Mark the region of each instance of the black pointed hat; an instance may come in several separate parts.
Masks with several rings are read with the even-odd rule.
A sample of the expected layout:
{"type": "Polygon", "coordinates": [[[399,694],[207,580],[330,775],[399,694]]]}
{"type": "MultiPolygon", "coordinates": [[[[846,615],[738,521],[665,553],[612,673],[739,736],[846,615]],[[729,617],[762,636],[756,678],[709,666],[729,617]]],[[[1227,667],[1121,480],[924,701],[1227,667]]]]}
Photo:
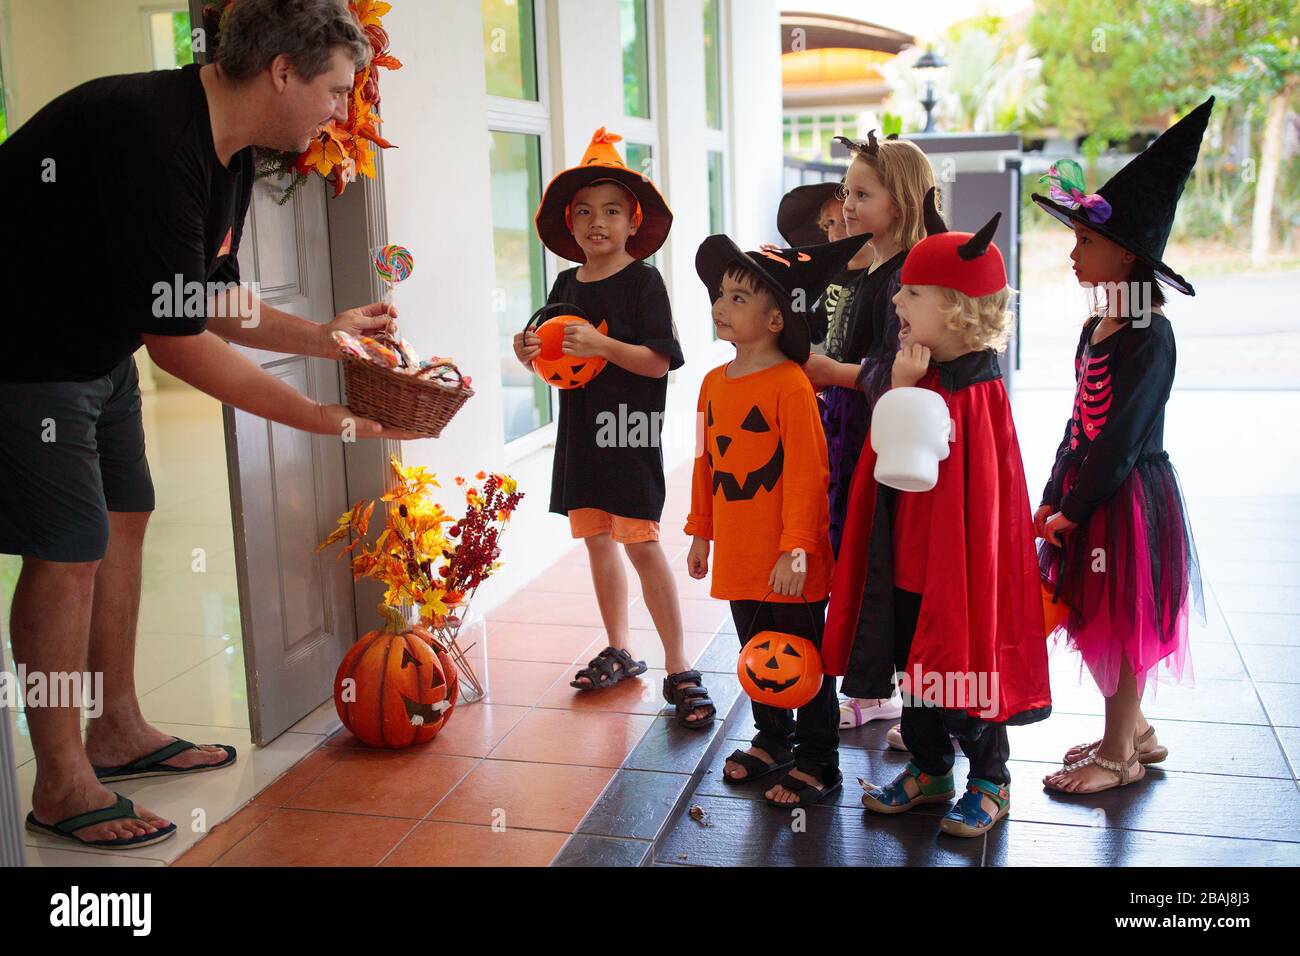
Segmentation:
{"type": "Polygon", "coordinates": [[[778,209],[777,220],[778,231],[790,246],[797,247],[825,243],[827,237],[818,223],[822,207],[829,201],[839,199],[841,184],[836,182],[820,182],[802,185],[794,188],[783,197],[778,209]]]}
{"type": "Polygon", "coordinates": [[[867,233],[832,242],[773,251],[743,251],[726,235],[712,235],[704,240],[697,251],[696,268],[713,301],[718,299],[723,277],[729,268],[737,266],[756,276],[774,295],[785,321],[777,343],[786,356],[801,365],[808,360],[811,339],[810,314],[832,280],[872,236],[867,233]]]}
{"type": "Polygon", "coordinates": [[[1072,160],[1057,161],[1043,181],[1051,182],[1050,198],[1033,194],[1031,198],[1049,213],[1067,225],[1079,223],[1123,247],[1152,268],[1158,278],[1187,295],[1196,294],[1190,283],[1162,261],[1178,202],[1196,159],[1214,102],[1213,95],[1164,132],[1146,150],[1136,156],[1094,194],[1085,194],[1081,167],[1072,160]]]}

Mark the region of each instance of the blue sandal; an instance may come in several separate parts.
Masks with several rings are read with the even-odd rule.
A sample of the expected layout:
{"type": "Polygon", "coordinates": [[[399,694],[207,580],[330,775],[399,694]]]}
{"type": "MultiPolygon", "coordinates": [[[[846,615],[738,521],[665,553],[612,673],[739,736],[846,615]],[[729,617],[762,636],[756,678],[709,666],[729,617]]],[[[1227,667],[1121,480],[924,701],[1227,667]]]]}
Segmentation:
{"type": "Polygon", "coordinates": [[[965,837],[981,836],[1009,813],[1010,803],[1009,789],[984,779],[970,778],[967,784],[967,791],[953,808],[941,819],[940,830],[950,835],[965,837]],[[986,796],[993,800],[998,808],[996,815],[992,816],[982,807],[982,799],[986,796]]]}
{"type": "Polygon", "coordinates": [[[885,814],[898,814],[921,804],[946,803],[955,795],[952,772],[939,777],[932,776],[922,771],[910,761],[901,773],[890,783],[883,787],[867,785],[862,798],[863,805],[873,812],[885,814]],[[915,778],[921,792],[915,796],[910,796],[903,787],[908,778],[915,778]]]}

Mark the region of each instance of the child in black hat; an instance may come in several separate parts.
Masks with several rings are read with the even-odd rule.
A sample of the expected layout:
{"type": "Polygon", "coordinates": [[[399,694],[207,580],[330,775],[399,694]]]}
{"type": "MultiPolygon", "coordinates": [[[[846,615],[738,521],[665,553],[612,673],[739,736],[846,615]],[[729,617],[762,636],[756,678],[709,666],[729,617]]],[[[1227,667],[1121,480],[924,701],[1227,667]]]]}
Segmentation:
{"type": "MultiPolygon", "coordinates": [[[[708,574],[711,541],[714,552],[711,595],[729,602],[742,645],[758,631],[771,630],[802,636],[820,646],[831,568],[827,488],[827,453],[816,397],[801,367],[809,357],[810,331],[806,315],[833,277],[870,237],[864,235],[817,246],[745,253],[726,236],[714,235],[702,242],[696,257],[697,271],[713,299],[712,317],[719,338],[736,345],[736,359],[704,376],[697,406],[703,429],[703,447],[694,464],[691,511],[684,531],[695,538],[688,555],[688,572],[697,579],[708,574]]],[[[796,711],[753,702],[757,732],[748,751],[735,750],[726,761],[723,780],[735,786],[785,771],[790,771],[764,794],[771,805],[789,807],[817,804],[838,790],[843,780],[838,767],[838,710],[834,679],[826,678],[814,699],[796,711]]]]}
{"type": "Polygon", "coordinates": [[[1082,331],[1076,353],[1077,388],[1073,408],[1034,522],[1040,538],[1040,569],[1069,611],[1064,630],[1106,698],[1104,738],[1069,749],[1062,769],[1043,778],[1047,788],[1069,793],[1094,793],[1141,780],[1145,764],[1161,762],[1168,754],[1139,708],[1144,686],[1160,665],[1177,681],[1188,663],[1188,619],[1191,608],[1204,618],[1198,561],[1176,474],[1163,447],[1164,410],[1174,380],[1176,353],[1172,326],[1161,310],[1165,298],[1160,282],[1193,296],[1192,285],[1162,261],[1179,196],[1194,165],[1214,101],[1212,96],[1178,121],[1094,194],[1087,194],[1078,164],[1059,161],[1044,179],[1052,184],[1048,196],[1031,197],[1047,212],[1074,229],[1073,272],[1081,285],[1102,293],[1082,331]]]}

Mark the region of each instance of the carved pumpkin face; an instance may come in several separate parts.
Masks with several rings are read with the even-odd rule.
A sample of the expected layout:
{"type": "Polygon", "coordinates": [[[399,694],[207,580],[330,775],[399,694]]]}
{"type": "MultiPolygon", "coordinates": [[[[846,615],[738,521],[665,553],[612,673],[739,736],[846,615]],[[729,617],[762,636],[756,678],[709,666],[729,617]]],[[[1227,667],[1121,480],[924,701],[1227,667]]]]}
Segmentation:
{"type": "Polygon", "coordinates": [[[763,631],[754,635],[741,650],[737,669],[741,685],[751,699],[767,705],[795,710],[809,703],[819,692],[823,678],[822,662],[815,643],[805,638],[777,631],[763,631]]]}
{"type": "Polygon", "coordinates": [[[715,495],[720,488],[727,501],[752,500],[760,489],[771,492],[782,475],[784,451],[779,434],[756,404],[751,407],[743,420],[730,426],[723,422],[716,425],[711,401],[706,409],[706,425],[713,440],[707,450],[708,460],[713,472],[713,490],[715,495]]]}
{"type": "MultiPolygon", "coordinates": [[[[580,316],[572,315],[557,315],[547,320],[535,330],[541,341],[541,351],[532,363],[534,371],[548,384],[561,389],[584,387],[606,366],[606,359],[597,356],[589,357],[566,356],[563,352],[564,334],[566,325],[588,321],[580,316]]],[[[608,326],[603,320],[597,327],[602,334],[607,334],[608,326]]]]}
{"type": "Polygon", "coordinates": [[[402,634],[375,630],[361,639],[347,652],[336,674],[334,693],[336,709],[344,726],[370,747],[398,749],[429,741],[442,729],[454,708],[458,694],[458,679],[455,665],[426,632],[417,628],[402,634]]]}

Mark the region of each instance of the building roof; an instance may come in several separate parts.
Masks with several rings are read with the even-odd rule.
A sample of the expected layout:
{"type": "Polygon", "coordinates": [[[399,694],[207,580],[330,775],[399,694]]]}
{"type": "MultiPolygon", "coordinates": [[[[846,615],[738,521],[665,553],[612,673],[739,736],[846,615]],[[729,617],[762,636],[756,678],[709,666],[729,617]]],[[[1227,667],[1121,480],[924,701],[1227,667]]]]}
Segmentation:
{"type": "Polygon", "coordinates": [[[800,37],[800,50],[807,51],[831,48],[866,50],[895,54],[918,41],[913,35],[877,24],[853,18],[829,14],[791,11],[781,13],[780,20],[783,53],[799,52],[794,49],[795,38],[800,37]],[[802,29],[802,35],[795,32],[802,29]]]}

